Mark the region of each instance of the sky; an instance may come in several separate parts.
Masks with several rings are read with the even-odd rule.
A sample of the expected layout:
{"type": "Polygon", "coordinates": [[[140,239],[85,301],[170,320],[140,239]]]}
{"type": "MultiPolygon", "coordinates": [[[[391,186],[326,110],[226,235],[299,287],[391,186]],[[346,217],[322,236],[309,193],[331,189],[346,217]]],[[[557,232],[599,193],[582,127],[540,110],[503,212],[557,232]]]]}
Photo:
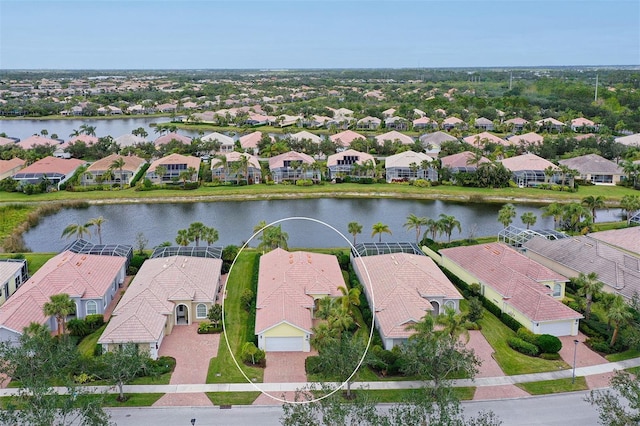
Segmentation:
{"type": "Polygon", "coordinates": [[[429,0],[321,0],[271,1],[165,0],[86,0],[62,1],[0,0],[0,69],[287,69],[310,68],[411,68],[618,65],[640,65],[640,1],[600,0],[449,0],[445,1],[429,0]]]}

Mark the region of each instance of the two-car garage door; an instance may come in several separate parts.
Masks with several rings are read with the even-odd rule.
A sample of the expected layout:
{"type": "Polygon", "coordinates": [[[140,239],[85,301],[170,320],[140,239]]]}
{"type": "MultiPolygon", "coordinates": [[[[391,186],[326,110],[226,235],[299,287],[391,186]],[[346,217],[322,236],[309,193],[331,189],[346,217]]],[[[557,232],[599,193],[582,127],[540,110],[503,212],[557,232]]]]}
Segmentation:
{"type": "Polygon", "coordinates": [[[265,337],[266,341],[265,348],[266,352],[286,352],[303,351],[303,337],[265,337]]]}
{"type": "Polygon", "coordinates": [[[567,336],[572,335],[572,327],[574,320],[569,321],[545,323],[541,323],[538,333],[541,334],[549,334],[555,336],[567,336]]]}

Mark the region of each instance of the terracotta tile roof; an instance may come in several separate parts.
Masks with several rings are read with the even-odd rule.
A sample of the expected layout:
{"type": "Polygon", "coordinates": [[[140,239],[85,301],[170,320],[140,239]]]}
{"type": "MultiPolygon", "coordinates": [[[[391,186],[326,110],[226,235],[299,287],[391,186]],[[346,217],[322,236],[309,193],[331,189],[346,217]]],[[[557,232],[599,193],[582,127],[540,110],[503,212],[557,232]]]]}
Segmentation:
{"type": "MultiPolygon", "coordinates": [[[[241,156],[247,157],[250,166],[260,170],[260,164],[258,158],[250,154],[246,153],[241,153],[234,151],[227,153],[223,154],[227,160],[227,164],[230,164],[234,162],[238,162],[241,156]]],[[[219,159],[215,157],[211,159],[211,168],[214,169],[220,167],[222,167],[222,163],[219,159]]]]}
{"type": "Polygon", "coordinates": [[[554,170],[558,170],[558,167],[549,161],[534,154],[525,154],[520,156],[510,157],[499,161],[504,165],[504,167],[513,172],[525,170],[544,170],[548,167],[552,167],[554,170]]]}
{"type": "Polygon", "coordinates": [[[82,134],[84,135],[78,135],[73,137],[67,141],[62,145],[66,147],[70,144],[80,141],[81,141],[88,145],[91,145],[98,142],[99,138],[95,136],[86,135],[82,134]]]}
{"type": "Polygon", "coordinates": [[[279,248],[263,255],[260,259],[260,264],[257,295],[255,333],[259,334],[281,323],[286,322],[307,332],[311,332],[312,323],[311,310],[314,304],[314,298],[310,295],[323,295],[334,297],[342,295],[338,288],[345,285],[339,265],[335,256],[331,255],[300,251],[291,253],[279,248]]]}
{"type": "Polygon", "coordinates": [[[493,123],[492,121],[484,117],[480,117],[475,120],[475,124],[478,125],[492,125],[493,123]]]}
{"type": "Polygon", "coordinates": [[[564,123],[556,119],[549,117],[536,121],[536,125],[541,126],[547,124],[551,124],[557,126],[564,126],[564,123]]]}
{"type": "Polygon", "coordinates": [[[90,165],[86,170],[90,172],[99,171],[105,171],[111,168],[112,163],[120,158],[124,160],[123,170],[134,172],[145,162],[145,160],[134,155],[128,156],[124,156],[117,154],[113,154],[96,161],[90,165]]]}
{"type": "Polygon", "coordinates": [[[427,133],[421,136],[420,136],[419,140],[423,143],[423,145],[429,144],[433,146],[441,146],[442,142],[450,141],[454,142],[458,140],[456,137],[452,136],[447,133],[440,131],[432,133],[427,133]]]}
{"type": "Polygon", "coordinates": [[[375,139],[379,145],[384,145],[385,141],[389,141],[394,142],[398,140],[404,145],[409,145],[414,144],[415,141],[409,136],[401,133],[397,131],[393,130],[383,134],[375,136],[375,139]]]}
{"type": "Polygon", "coordinates": [[[422,124],[437,124],[436,122],[432,120],[429,117],[423,116],[422,117],[415,119],[412,122],[413,126],[419,125],[422,124]]]}
{"type": "Polygon", "coordinates": [[[534,132],[530,132],[525,134],[512,136],[507,139],[509,142],[520,145],[520,143],[531,144],[542,144],[544,141],[544,137],[534,132]]]}
{"type": "Polygon", "coordinates": [[[53,139],[35,135],[32,136],[17,142],[17,145],[26,150],[33,148],[40,145],[49,145],[56,146],[62,143],[58,140],[53,139]]]}
{"type": "MultiPolygon", "coordinates": [[[[472,166],[470,163],[474,157],[473,153],[469,151],[465,151],[460,153],[455,154],[440,158],[443,167],[456,168],[474,167],[475,165],[472,166]]],[[[490,160],[483,156],[480,161],[480,164],[490,162],[490,160]]]]}
{"type": "Polygon", "coordinates": [[[568,281],[565,277],[526,257],[508,246],[498,243],[452,248],[440,250],[440,254],[451,260],[482,282],[500,294],[505,302],[534,321],[549,321],[576,318],[582,318],[580,314],[572,310],[551,296],[552,290],[540,283],[544,281],[564,282],[568,281]]]}
{"type": "Polygon", "coordinates": [[[511,119],[505,121],[505,124],[524,125],[530,122],[525,119],[518,117],[515,118],[511,119]]]}
{"type": "Polygon", "coordinates": [[[357,139],[366,139],[366,137],[358,133],[351,130],[347,130],[342,132],[341,132],[334,135],[330,136],[330,140],[335,143],[342,147],[346,147],[350,146],[353,141],[357,139]]]}
{"type": "Polygon", "coordinates": [[[357,124],[365,124],[369,123],[374,124],[379,126],[381,123],[381,119],[377,118],[378,117],[367,116],[357,121],[357,124]]]}
{"type": "Polygon", "coordinates": [[[322,140],[323,139],[319,136],[314,134],[307,131],[302,131],[294,134],[290,134],[289,137],[291,140],[300,141],[304,139],[310,140],[318,145],[322,140]]]}
{"type": "Polygon", "coordinates": [[[0,326],[22,333],[23,328],[34,322],[43,324],[46,319],[42,311],[44,303],[49,301],[50,296],[63,293],[83,299],[102,299],[114,282],[118,274],[126,264],[126,258],[118,256],[108,256],[74,253],[70,251],[65,251],[50,259],[5,302],[0,309],[0,326]]]}
{"type": "Polygon", "coordinates": [[[288,151],[288,152],[269,158],[269,168],[273,170],[273,169],[284,168],[284,161],[299,161],[308,164],[312,164],[316,161],[312,157],[307,154],[303,153],[299,153],[294,151],[288,151]]]}
{"type": "Polygon", "coordinates": [[[239,139],[242,149],[253,149],[257,148],[258,144],[262,137],[262,132],[256,131],[249,134],[241,136],[239,139]]]}
{"type": "Polygon", "coordinates": [[[443,120],[443,125],[446,124],[451,125],[462,124],[465,122],[461,119],[456,117],[449,117],[443,120]]]}
{"type": "Polygon", "coordinates": [[[159,137],[153,142],[157,146],[164,145],[172,141],[172,140],[176,140],[186,145],[190,144],[192,140],[190,137],[178,134],[178,133],[173,132],[159,137]]]}
{"type": "Polygon", "coordinates": [[[4,137],[0,137],[0,146],[11,145],[15,144],[17,142],[13,139],[12,139],[4,137]]]}
{"type": "Polygon", "coordinates": [[[25,165],[26,161],[16,157],[13,158],[8,160],[0,160],[0,175],[4,175],[3,174],[20,168],[25,165]]]}
{"type": "Polygon", "coordinates": [[[425,256],[402,253],[360,257],[355,260],[355,267],[360,271],[360,275],[366,281],[365,266],[371,280],[370,285],[366,282],[362,282],[366,292],[373,292],[373,300],[375,307],[376,320],[385,337],[398,338],[407,338],[414,332],[410,330],[406,330],[406,326],[420,321],[425,314],[433,309],[429,298],[437,297],[447,299],[462,299],[463,297],[431,259],[425,256]]]}
{"type": "Polygon", "coordinates": [[[573,169],[577,170],[582,174],[603,174],[624,175],[623,169],[615,163],[596,154],[590,154],[582,156],[559,161],[559,163],[573,169]]]}
{"type": "Polygon", "coordinates": [[[633,253],[640,257],[640,227],[638,226],[628,228],[604,231],[588,234],[589,237],[633,253]]]}
{"type": "Polygon", "coordinates": [[[147,142],[145,138],[131,134],[124,134],[114,139],[114,140],[121,148],[124,147],[131,146],[142,143],[147,142]]]}
{"type": "Polygon", "coordinates": [[[152,172],[160,165],[177,164],[186,164],[187,168],[189,167],[193,167],[197,170],[199,170],[201,159],[197,157],[189,156],[185,156],[180,154],[174,153],[159,159],[155,160],[148,169],[147,173],[152,172]]]}
{"type": "Polygon", "coordinates": [[[584,126],[591,127],[595,126],[595,123],[591,120],[587,119],[583,117],[579,117],[572,120],[571,121],[571,126],[574,127],[580,127],[584,126]]]}
{"type": "Polygon", "coordinates": [[[514,144],[509,141],[503,139],[488,132],[483,132],[478,134],[465,137],[463,140],[467,143],[471,145],[477,145],[477,140],[481,145],[485,145],[487,142],[497,144],[504,146],[510,146],[514,144]]]}
{"type": "Polygon", "coordinates": [[[350,149],[330,155],[327,159],[327,164],[326,162],[327,167],[333,166],[338,164],[338,161],[342,159],[346,156],[355,156],[359,157],[357,161],[357,164],[361,165],[365,163],[365,162],[369,160],[373,161],[374,166],[376,164],[375,160],[373,156],[367,153],[360,152],[355,150],[350,149]]]}
{"type": "Polygon", "coordinates": [[[217,141],[222,145],[234,145],[234,141],[235,142],[233,138],[229,136],[227,136],[218,132],[213,132],[202,137],[201,140],[206,142],[213,141],[217,141]]]}
{"type": "Polygon", "coordinates": [[[423,161],[427,161],[430,162],[434,160],[431,157],[424,153],[417,153],[413,151],[406,151],[387,157],[385,161],[385,169],[394,168],[406,168],[410,167],[411,163],[414,163],[420,167],[423,161]]]}
{"type": "Polygon", "coordinates": [[[630,135],[621,137],[614,138],[615,142],[617,142],[627,146],[640,146],[640,133],[630,135]]]}
{"type": "Polygon", "coordinates": [[[19,171],[19,175],[28,174],[48,174],[53,175],[57,174],[66,175],[71,173],[79,167],[85,164],[85,160],[75,159],[65,159],[49,156],[37,161],[19,171]]]}

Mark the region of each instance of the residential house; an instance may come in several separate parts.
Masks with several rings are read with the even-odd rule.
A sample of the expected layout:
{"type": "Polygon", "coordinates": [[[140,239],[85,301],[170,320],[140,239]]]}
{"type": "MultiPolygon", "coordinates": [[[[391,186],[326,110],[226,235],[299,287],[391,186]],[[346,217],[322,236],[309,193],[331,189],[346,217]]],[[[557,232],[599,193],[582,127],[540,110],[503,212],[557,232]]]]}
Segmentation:
{"type": "Polygon", "coordinates": [[[479,284],[481,293],[486,299],[497,306],[504,313],[511,316],[529,330],[537,334],[550,334],[556,336],[577,336],[579,321],[583,316],[562,303],[565,292],[566,277],[518,252],[505,244],[490,243],[477,245],[444,249],[433,255],[441,265],[467,284],[479,284]]]}
{"type": "Polygon", "coordinates": [[[529,132],[525,134],[511,136],[507,138],[507,141],[514,145],[520,146],[522,145],[528,148],[532,146],[538,146],[543,144],[544,140],[543,136],[540,135],[534,132],[529,132]]]}
{"type": "Polygon", "coordinates": [[[28,166],[20,170],[11,177],[16,180],[20,181],[21,184],[37,184],[46,179],[53,185],[59,189],[60,185],[70,179],[78,168],[85,164],[85,160],[75,159],[63,159],[49,156],[35,162],[28,166]]]}
{"type": "Polygon", "coordinates": [[[120,148],[128,147],[148,142],[144,137],[131,134],[124,134],[114,139],[114,141],[120,148]]]}
{"type": "Polygon", "coordinates": [[[15,293],[15,292],[23,283],[27,281],[28,277],[27,261],[24,259],[0,259],[0,306],[5,303],[8,298],[15,293]]]}
{"type": "Polygon", "coordinates": [[[358,129],[371,130],[375,130],[379,128],[381,124],[382,120],[376,117],[367,116],[357,121],[356,126],[358,129]]]}
{"type": "Polygon", "coordinates": [[[570,278],[575,278],[581,273],[588,274],[592,272],[596,273],[600,281],[604,283],[604,291],[621,295],[629,301],[635,296],[640,295],[640,260],[637,255],[633,255],[590,236],[576,236],[555,240],[547,240],[536,236],[523,244],[524,253],[530,258],[563,275],[570,278]]]}
{"type": "Polygon", "coordinates": [[[427,133],[419,137],[420,142],[424,148],[424,152],[428,155],[434,158],[437,158],[441,150],[441,146],[443,142],[457,142],[458,139],[442,131],[438,131],[433,133],[427,133]]]}
{"type": "Polygon", "coordinates": [[[179,180],[182,172],[186,172],[191,167],[196,171],[188,180],[193,181],[197,181],[200,167],[201,159],[197,157],[187,156],[175,153],[156,160],[152,162],[146,173],[146,178],[150,180],[155,184],[161,183],[165,183],[179,180]],[[158,168],[161,167],[162,173],[158,175],[158,168]]]}
{"type": "Polygon", "coordinates": [[[283,114],[278,116],[275,120],[274,124],[278,126],[279,127],[285,127],[290,126],[296,124],[301,117],[302,116],[292,116],[285,114],[283,114]]]}
{"type": "Polygon", "coordinates": [[[317,309],[318,300],[327,297],[337,297],[342,295],[338,287],[346,287],[336,256],[302,251],[290,252],[278,248],[260,257],[257,291],[255,329],[259,348],[268,352],[309,352],[314,313],[317,309]]]}
{"type": "Polygon", "coordinates": [[[34,135],[15,143],[16,145],[25,150],[29,150],[38,146],[50,146],[55,147],[61,144],[60,140],[45,137],[37,135],[34,135]]]}
{"type": "Polygon", "coordinates": [[[307,154],[290,151],[285,153],[269,158],[269,167],[273,181],[279,183],[286,181],[295,182],[300,179],[309,179],[316,182],[320,181],[321,177],[320,170],[314,169],[315,160],[307,154]]]}
{"type": "Polygon", "coordinates": [[[546,183],[552,180],[558,180],[556,175],[559,170],[558,166],[555,165],[549,161],[534,154],[529,153],[504,159],[500,161],[505,168],[512,172],[514,182],[520,187],[536,186],[543,183],[546,183]],[[554,170],[553,176],[547,176],[548,170],[554,170]]]}
{"type": "Polygon", "coordinates": [[[394,142],[399,142],[403,145],[414,145],[415,143],[412,137],[406,135],[394,130],[375,136],[374,139],[379,146],[383,146],[387,142],[396,143],[394,142]]]}
{"type": "Polygon", "coordinates": [[[390,129],[398,130],[400,131],[404,131],[409,129],[409,124],[408,120],[402,117],[393,116],[385,118],[385,128],[390,129]]]}
{"type": "Polygon", "coordinates": [[[387,157],[385,161],[386,178],[387,182],[395,182],[422,179],[430,181],[438,181],[438,176],[437,171],[431,165],[433,158],[424,153],[417,153],[413,151],[406,151],[387,157]]]}
{"type": "Polygon", "coordinates": [[[327,159],[327,165],[329,172],[330,179],[335,179],[339,177],[350,176],[371,176],[375,169],[376,162],[373,156],[369,154],[350,149],[330,155],[327,159]],[[358,172],[355,174],[354,165],[358,166],[358,172]],[[368,165],[369,170],[364,170],[362,166],[368,165]]]}
{"type": "Polygon", "coordinates": [[[549,117],[536,121],[535,124],[542,130],[560,132],[564,128],[565,124],[559,120],[549,117]]]}
{"type": "Polygon", "coordinates": [[[518,117],[515,118],[507,120],[504,122],[512,132],[520,132],[524,130],[525,125],[529,123],[529,121],[525,119],[518,117]]]}
{"type": "Polygon", "coordinates": [[[17,139],[14,139],[0,136],[0,147],[5,146],[14,146],[14,145],[17,141],[17,139]]]}
{"type": "Polygon", "coordinates": [[[449,131],[455,128],[461,129],[465,129],[466,127],[466,123],[462,120],[460,118],[454,117],[449,117],[444,119],[441,125],[444,130],[449,131]]]}
{"type": "Polygon", "coordinates": [[[640,133],[636,133],[636,134],[629,135],[615,138],[614,141],[623,145],[628,146],[640,147],[640,133]]]}
{"type": "Polygon", "coordinates": [[[173,132],[161,136],[157,138],[154,142],[155,146],[158,147],[165,145],[173,141],[179,142],[185,145],[190,145],[193,138],[173,132]]]}
{"type": "Polygon", "coordinates": [[[258,145],[262,137],[262,132],[257,131],[241,136],[239,139],[240,144],[242,149],[246,152],[256,155],[258,154],[258,145]]]}
{"type": "Polygon", "coordinates": [[[202,137],[201,140],[204,142],[217,142],[219,145],[218,152],[222,153],[226,153],[234,151],[235,146],[235,140],[231,137],[217,132],[213,132],[202,137]]]}
{"type": "Polygon", "coordinates": [[[570,124],[572,131],[576,132],[581,131],[579,132],[592,131],[597,131],[599,127],[594,121],[581,117],[570,120],[570,124]]]}
{"type": "MultiPolygon", "coordinates": [[[[175,327],[206,321],[209,310],[218,299],[222,261],[219,257],[221,249],[216,250],[215,254],[205,247],[201,248],[206,257],[201,257],[188,255],[190,247],[184,248],[171,247],[167,250],[154,252],[151,258],[145,261],[114,310],[111,319],[98,341],[104,350],[110,351],[128,343],[135,343],[141,352],[148,353],[152,359],[157,359],[159,350],[165,336],[170,335],[175,327]],[[181,253],[174,256],[170,253],[181,253]]],[[[185,348],[185,350],[196,350],[196,348],[185,348]]]]}
{"type": "Polygon", "coordinates": [[[437,129],[438,125],[437,121],[433,120],[428,117],[424,116],[422,116],[412,121],[413,130],[433,129],[437,129]]]}
{"type": "Polygon", "coordinates": [[[91,164],[81,176],[82,185],[105,184],[130,184],[133,179],[147,162],[143,159],[133,155],[127,156],[116,154],[112,154],[91,164]],[[114,163],[120,159],[124,161],[122,169],[118,167],[113,167],[114,163]]]}
{"type": "Polygon", "coordinates": [[[504,147],[508,147],[513,145],[513,143],[509,141],[503,139],[499,137],[488,132],[483,132],[478,134],[467,136],[462,140],[467,143],[476,147],[484,147],[488,144],[492,144],[499,145],[504,147]]]}
{"type": "Polygon", "coordinates": [[[393,108],[390,108],[382,112],[382,116],[386,119],[386,118],[393,117],[397,110],[393,108]]]}
{"type": "Polygon", "coordinates": [[[248,184],[254,184],[261,183],[262,178],[261,167],[258,158],[250,154],[233,151],[222,154],[227,161],[224,161],[219,158],[212,158],[211,163],[212,176],[214,180],[217,179],[223,182],[236,182],[240,180],[246,180],[248,184]],[[246,170],[240,170],[242,157],[246,158],[246,170]]]}
{"type": "Polygon", "coordinates": [[[366,137],[358,133],[351,130],[345,130],[345,131],[329,136],[330,141],[336,144],[338,150],[343,150],[349,147],[354,140],[359,139],[366,140],[366,137]]]}
{"type": "Polygon", "coordinates": [[[475,172],[480,164],[492,162],[488,158],[481,156],[476,162],[476,155],[468,150],[463,152],[443,157],[440,159],[442,168],[448,168],[451,172],[453,174],[460,172],[470,173],[475,172]]]}
{"type": "Polygon", "coordinates": [[[322,138],[319,136],[314,134],[307,131],[300,131],[300,132],[288,135],[288,138],[293,141],[302,142],[303,140],[307,140],[312,142],[313,143],[318,145],[322,142],[322,138]]]}
{"type": "Polygon", "coordinates": [[[588,234],[589,237],[605,243],[613,247],[621,250],[633,256],[640,257],[640,226],[634,226],[627,228],[596,232],[588,234]]]}
{"type": "MultiPolygon", "coordinates": [[[[405,343],[410,336],[416,332],[409,327],[421,321],[425,315],[438,316],[447,306],[459,313],[459,304],[463,297],[435,263],[434,261],[420,252],[417,248],[413,254],[400,252],[375,255],[355,256],[352,249],[351,263],[361,283],[370,306],[375,307],[375,326],[380,333],[384,348],[389,351],[395,346],[405,343]]],[[[360,252],[360,244],[355,247],[355,253],[360,252]]]]}
{"type": "Polygon", "coordinates": [[[17,342],[24,329],[32,323],[46,325],[51,331],[57,331],[57,322],[54,316],[45,316],[43,309],[44,304],[50,301],[50,296],[67,293],[76,305],[75,317],[81,319],[92,314],[103,314],[106,308],[113,299],[124,281],[126,270],[132,255],[132,247],[119,245],[97,246],[82,240],[77,240],[47,262],[14,292],[0,309],[0,342],[17,342]],[[95,252],[102,254],[91,254],[95,252]]]}
{"type": "Polygon", "coordinates": [[[10,177],[18,173],[25,165],[26,161],[17,157],[7,160],[0,160],[0,180],[10,177]]]}
{"type": "Polygon", "coordinates": [[[570,169],[577,170],[580,174],[580,179],[598,185],[614,185],[620,182],[625,176],[623,169],[615,163],[596,154],[590,154],[559,161],[559,164],[566,166],[570,169]]]}
{"type": "Polygon", "coordinates": [[[474,126],[476,129],[480,129],[486,131],[490,131],[494,130],[494,125],[492,121],[484,117],[480,117],[475,120],[474,126]]]}

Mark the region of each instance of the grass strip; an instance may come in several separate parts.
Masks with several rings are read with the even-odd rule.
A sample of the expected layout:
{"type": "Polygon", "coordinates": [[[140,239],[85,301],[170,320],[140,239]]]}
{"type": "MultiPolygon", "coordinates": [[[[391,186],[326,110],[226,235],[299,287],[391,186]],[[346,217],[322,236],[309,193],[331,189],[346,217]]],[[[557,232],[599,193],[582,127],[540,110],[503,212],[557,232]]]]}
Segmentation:
{"type": "Polygon", "coordinates": [[[548,394],[568,392],[588,390],[588,386],[585,377],[575,377],[575,383],[573,383],[571,378],[525,383],[516,384],[516,386],[532,395],[544,395],[548,394]]]}

